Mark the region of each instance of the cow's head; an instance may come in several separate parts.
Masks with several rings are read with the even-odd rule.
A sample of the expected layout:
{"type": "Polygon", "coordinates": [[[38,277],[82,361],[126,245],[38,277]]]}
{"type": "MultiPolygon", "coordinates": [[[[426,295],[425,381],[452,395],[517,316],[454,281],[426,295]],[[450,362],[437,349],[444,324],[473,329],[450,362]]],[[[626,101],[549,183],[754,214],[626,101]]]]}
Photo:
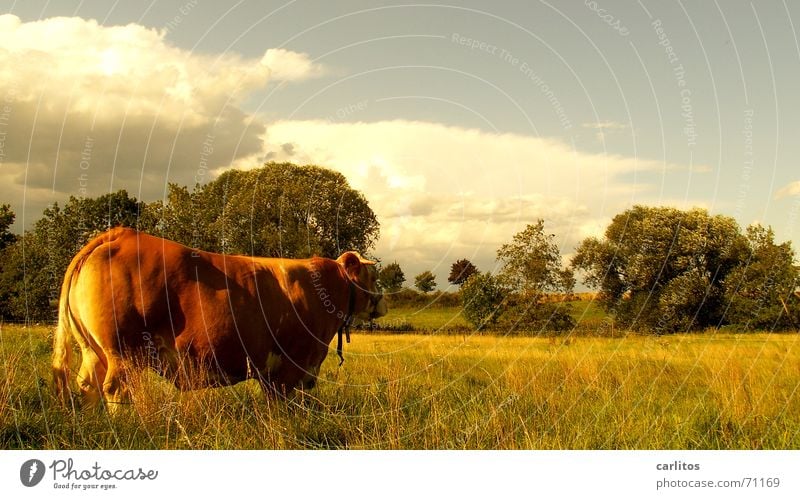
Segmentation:
{"type": "Polygon", "coordinates": [[[388,310],[384,297],[378,288],[377,281],[378,276],[375,262],[362,258],[360,254],[354,251],[350,251],[342,254],[336,261],[344,268],[346,273],[355,286],[355,291],[357,295],[356,304],[353,316],[355,325],[386,315],[388,310]]]}

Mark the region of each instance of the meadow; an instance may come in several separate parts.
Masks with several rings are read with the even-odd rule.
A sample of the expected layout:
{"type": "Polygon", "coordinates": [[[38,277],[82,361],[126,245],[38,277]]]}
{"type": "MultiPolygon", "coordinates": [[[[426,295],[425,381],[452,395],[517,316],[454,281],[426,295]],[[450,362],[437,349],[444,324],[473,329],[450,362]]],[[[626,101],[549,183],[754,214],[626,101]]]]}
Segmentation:
{"type": "MultiPolygon", "coordinates": [[[[205,449],[771,449],[800,449],[800,336],[796,334],[746,334],[709,333],[683,335],[600,337],[594,336],[508,337],[470,332],[454,307],[424,310],[393,310],[395,319],[412,323],[419,332],[392,334],[354,332],[352,343],[345,346],[345,364],[339,368],[334,354],[325,359],[317,388],[286,399],[266,400],[254,380],[231,387],[181,393],[150,371],[132,379],[132,402],[113,417],[101,408],[60,407],[50,391],[50,326],[1,326],[0,340],[0,448],[205,449]],[[454,324],[459,334],[432,334],[454,324]]],[[[588,304],[578,314],[588,320],[599,320],[588,304]]]]}

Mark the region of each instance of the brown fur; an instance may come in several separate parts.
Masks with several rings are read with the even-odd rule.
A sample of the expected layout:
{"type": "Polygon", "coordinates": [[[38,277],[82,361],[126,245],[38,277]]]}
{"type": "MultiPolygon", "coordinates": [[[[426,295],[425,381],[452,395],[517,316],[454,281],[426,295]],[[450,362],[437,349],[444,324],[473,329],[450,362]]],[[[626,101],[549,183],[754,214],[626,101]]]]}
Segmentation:
{"type": "Polygon", "coordinates": [[[386,305],[376,290],[374,265],[353,252],[344,253],[338,260],[319,258],[299,260],[224,255],[194,250],[174,242],[125,228],[114,228],[91,241],[72,259],[62,286],[58,325],[54,340],[53,371],[56,391],[63,399],[67,398],[70,355],[69,334],[76,340],[82,352],[82,364],[76,380],[87,402],[120,402],[125,394],[125,373],[135,358],[138,366],[150,366],[183,389],[235,383],[251,377],[259,378],[264,388],[287,392],[298,386],[313,386],[320,366],[328,352],[328,345],[345,319],[350,291],[348,278],[355,284],[355,315],[360,321],[386,314],[386,305]],[[207,374],[202,379],[190,374],[198,370],[207,374]]]}

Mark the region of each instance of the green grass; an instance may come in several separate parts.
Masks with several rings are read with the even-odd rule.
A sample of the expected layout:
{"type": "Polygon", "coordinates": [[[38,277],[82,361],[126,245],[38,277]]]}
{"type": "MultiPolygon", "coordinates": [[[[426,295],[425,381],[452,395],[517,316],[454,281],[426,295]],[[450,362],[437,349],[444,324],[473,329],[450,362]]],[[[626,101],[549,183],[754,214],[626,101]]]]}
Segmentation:
{"type": "Polygon", "coordinates": [[[800,335],[716,334],[613,338],[578,337],[558,338],[510,338],[476,335],[356,334],[345,350],[346,363],[339,369],[334,354],[324,362],[319,387],[288,400],[266,400],[252,380],[233,387],[180,393],[152,373],[133,378],[133,402],[112,417],[102,409],[61,408],[50,393],[49,328],[4,326],[0,331],[0,448],[87,448],[158,449],[191,448],[230,449],[250,448],[487,449],[800,449],[800,335]]]}
{"type": "MultiPolygon", "coordinates": [[[[433,305],[425,307],[403,306],[391,308],[388,316],[378,320],[378,325],[382,326],[391,331],[402,331],[411,329],[418,332],[435,333],[460,333],[469,332],[470,328],[462,313],[460,307],[441,307],[433,305]]],[[[610,326],[609,317],[603,309],[596,301],[588,300],[580,300],[565,303],[577,324],[576,333],[580,333],[606,331],[610,326]]]]}
{"type": "Polygon", "coordinates": [[[385,318],[378,320],[379,324],[390,328],[401,326],[407,324],[411,325],[415,331],[440,332],[455,331],[460,331],[468,329],[468,325],[461,312],[461,308],[453,307],[400,307],[391,309],[391,313],[385,318]]]}

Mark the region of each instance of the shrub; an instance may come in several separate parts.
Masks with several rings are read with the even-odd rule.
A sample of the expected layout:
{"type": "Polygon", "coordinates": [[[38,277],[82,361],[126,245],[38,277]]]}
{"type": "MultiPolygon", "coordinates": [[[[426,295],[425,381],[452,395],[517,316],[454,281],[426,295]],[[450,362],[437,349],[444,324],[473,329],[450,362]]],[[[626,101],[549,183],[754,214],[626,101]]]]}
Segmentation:
{"type": "Polygon", "coordinates": [[[503,310],[502,306],[506,293],[496,278],[490,274],[478,272],[472,275],[462,286],[461,295],[464,317],[470,324],[478,330],[494,325],[498,320],[503,310]]]}
{"type": "Polygon", "coordinates": [[[557,332],[571,331],[577,325],[570,312],[570,306],[564,303],[544,301],[532,302],[517,296],[512,296],[506,300],[501,318],[498,322],[498,326],[502,328],[509,334],[516,334],[524,332],[531,332],[535,333],[548,331],[557,332]]]}
{"type": "Polygon", "coordinates": [[[455,292],[436,291],[432,293],[421,293],[412,289],[404,288],[397,292],[385,295],[389,308],[416,307],[456,307],[461,305],[460,294],[455,292]]]}

